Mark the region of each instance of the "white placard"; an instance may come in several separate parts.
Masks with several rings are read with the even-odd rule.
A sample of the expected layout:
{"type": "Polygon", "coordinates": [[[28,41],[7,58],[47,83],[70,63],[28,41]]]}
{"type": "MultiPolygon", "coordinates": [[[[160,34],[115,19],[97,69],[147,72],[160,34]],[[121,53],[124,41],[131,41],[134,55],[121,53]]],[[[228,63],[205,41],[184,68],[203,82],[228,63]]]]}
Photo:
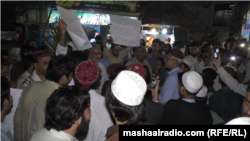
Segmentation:
{"type": "Polygon", "coordinates": [[[64,21],[67,25],[67,31],[69,34],[74,43],[78,50],[85,50],[91,48],[92,46],[88,39],[88,38],[85,33],[79,20],[77,17],[75,12],[65,9],[59,6],[57,6],[57,9],[60,15],[60,18],[64,20],[64,21]]]}
{"type": "Polygon", "coordinates": [[[18,105],[21,94],[23,90],[19,89],[14,89],[12,87],[10,92],[12,96],[13,100],[13,106],[10,113],[5,117],[4,122],[9,124],[9,129],[12,135],[14,136],[14,117],[16,109],[18,105]]]}
{"type": "Polygon", "coordinates": [[[131,47],[136,47],[140,46],[140,37],[141,25],[141,21],[127,18],[125,18],[113,15],[110,15],[110,19],[111,23],[110,28],[110,32],[113,40],[115,44],[123,45],[131,47]]]}

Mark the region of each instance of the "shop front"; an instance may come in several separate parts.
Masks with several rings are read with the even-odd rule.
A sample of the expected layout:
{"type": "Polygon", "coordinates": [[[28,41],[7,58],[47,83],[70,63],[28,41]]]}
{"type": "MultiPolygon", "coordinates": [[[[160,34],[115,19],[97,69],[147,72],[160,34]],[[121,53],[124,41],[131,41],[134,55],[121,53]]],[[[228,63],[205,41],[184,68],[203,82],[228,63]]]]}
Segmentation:
{"type": "Polygon", "coordinates": [[[250,33],[250,7],[245,15],[244,13],[244,15],[243,22],[241,35],[243,39],[244,38],[248,40],[246,41],[249,41],[250,33]]]}

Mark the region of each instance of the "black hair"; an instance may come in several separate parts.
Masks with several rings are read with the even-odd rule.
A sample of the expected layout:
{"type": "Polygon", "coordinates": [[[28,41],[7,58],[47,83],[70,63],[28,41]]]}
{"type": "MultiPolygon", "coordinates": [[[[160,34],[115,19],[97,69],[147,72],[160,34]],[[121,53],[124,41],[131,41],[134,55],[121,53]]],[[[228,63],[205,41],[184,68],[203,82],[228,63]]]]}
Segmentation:
{"type": "Polygon", "coordinates": [[[84,117],[84,110],[90,107],[90,96],[88,92],[76,86],[66,86],[58,89],[53,92],[47,100],[46,102],[45,115],[45,127],[47,130],[54,129],[58,131],[61,131],[69,129],[73,125],[75,121],[82,117],[84,117]]]}
{"type": "Polygon", "coordinates": [[[179,47],[182,48],[183,46],[181,41],[175,41],[173,44],[174,49],[175,47],[179,47]]]}
{"type": "Polygon", "coordinates": [[[9,100],[10,90],[10,85],[8,79],[5,77],[1,76],[1,112],[3,109],[3,104],[5,99],[9,100]]]}
{"type": "Polygon", "coordinates": [[[163,42],[161,42],[160,45],[165,45],[165,43],[163,42]]]}
{"type": "MultiPolygon", "coordinates": [[[[184,86],[182,81],[182,77],[185,72],[181,72],[179,73],[178,74],[178,81],[180,85],[180,86],[184,86]]],[[[199,92],[195,93],[192,93],[190,92],[185,88],[188,95],[196,96],[195,95],[199,92]]]]}
{"type": "Polygon", "coordinates": [[[187,71],[190,71],[190,67],[185,63],[184,62],[180,63],[183,64],[186,69],[187,67],[187,71]]]}
{"type": "Polygon", "coordinates": [[[155,44],[153,43],[158,43],[160,46],[161,40],[156,38],[157,39],[154,39],[152,43],[155,44]]]}
{"type": "Polygon", "coordinates": [[[74,68],[74,64],[73,60],[69,59],[68,57],[59,55],[59,56],[56,57],[52,59],[51,60],[49,63],[46,74],[46,79],[48,79],[48,80],[56,82],[56,83],[60,81],[61,78],[64,74],[67,78],[69,77],[72,72],[73,74],[74,68]]]}
{"type": "Polygon", "coordinates": [[[101,41],[102,40],[102,36],[101,35],[97,35],[95,38],[96,41],[101,41]]]}
{"type": "Polygon", "coordinates": [[[190,47],[198,47],[199,49],[200,45],[198,42],[192,42],[191,44],[190,42],[190,47]]]}
{"type": "MultiPolygon", "coordinates": [[[[38,48],[34,51],[38,52],[36,51],[41,51],[48,50],[48,47],[44,46],[42,46],[38,48]]],[[[33,58],[33,64],[36,63],[38,63],[39,58],[33,58]]],[[[33,48],[34,48],[34,47],[33,46],[33,48]]]]}
{"type": "Polygon", "coordinates": [[[158,60],[161,61],[163,67],[164,65],[165,67],[164,63],[165,65],[164,58],[163,60],[161,57],[157,58],[157,62],[158,60]]]}
{"type": "Polygon", "coordinates": [[[31,46],[27,44],[28,45],[25,45],[21,46],[20,53],[21,59],[23,59],[25,53],[30,52],[35,52],[36,50],[36,48],[31,46]]]}
{"type": "Polygon", "coordinates": [[[74,61],[74,68],[76,68],[79,63],[80,65],[80,63],[88,60],[88,57],[84,52],[80,51],[73,51],[69,53],[68,52],[67,56],[74,61]]]}
{"type": "Polygon", "coordinates": [[[211,77],[213,81],[214,80],[215,80],[217,76],[217,74],[215,70],[210,68],[207,68],[202,71],[203,74],[211,77]]]}
{"type": "Polygon", "coordinates": [[[204,48],[207,49],[207,47],[212,45],[213,47],[213,44],[211,43],[207,43],[202,47],[206,47],[204,48]]]}
{"type": "MultiPolygon", "coordinates": [[[[229,67],[224,67],[225,71],[233,77],[233,78],[237,80],[237,73],[233,68],[229,67]]],[[[219,81],[222,87],[227,87],[227,86],[220,78],[219,81]]]]}
{"type": "Polygon", "coordinates": [[[210,77],[212,76],[207,75],[203,75],[202,77],[203,81],[203,85],[207,87],[208,88],[209,88],[213,87],[214,83],[214,80],[210,77]]]}
{"type": "Polygon", "coordinates": [[[4,66],[10,66],[9,62],[5,59],[2,57],[1,58],[1,68],[2,70],[4,66]]]}
{"type": "Polygon", "coordinates": [[[224,54],[227,58],[231,57],[233,53],[229,50],[224,49],[220,48],[219,50],[220,54],[224,54]]]}
{"type": "Polygon", "coordinates": [[[109,111],[114,113],[115,118],[119,121],[122,122],[123,122],[127,121],[127,124],[136,124],[140,122],[145,122],[146,118],[146,116],[144,102],[137,106],[129,106],[124,104],[118,100],[117,99],[114,95],[111,89],[111,86],[109,86],[106,95],[106,105],[109,111]]]}
{"type": "Polygon", "coordinates": [[[142,39],[140,41],[142,42],[142,46],[146,46],[146,42],[142,39]]]}
{"type": "Polygon", "coordinates": [[[149,69],[146,65],[143,65],[147,73],[147,75],[146,80],[145,80],[147,84],[150,84],[151,82],[151,77],[149,69]]]}
{"type": "Polygon", "coordinates": [[[26,70],[32,66],[32,64],[33,56],[31,55],[26,55],[28,56],[24,56],[21,61],[22,61],[22,63],[24,70],[26,70]]]}

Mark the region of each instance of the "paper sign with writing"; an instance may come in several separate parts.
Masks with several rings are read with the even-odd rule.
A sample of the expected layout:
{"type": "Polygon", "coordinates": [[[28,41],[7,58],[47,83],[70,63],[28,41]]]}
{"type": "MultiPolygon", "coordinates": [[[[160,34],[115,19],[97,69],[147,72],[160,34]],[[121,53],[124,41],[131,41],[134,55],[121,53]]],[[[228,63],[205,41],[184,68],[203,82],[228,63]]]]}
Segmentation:
{"type": "Polygon", "coordinates": [[[19,89],[14,89],[12,87],[10,92],[12,96],[13,102],[13,106],[10,113],[5,117],[4,122],[4,123],[8,123],[9,125],[9,129],[12,135],[14,136],[14,120],[13,122],[14,118],[15,112],[18,105],[21,94],[23,90],[19,89]]]}
{"type": "Polygon", "coordinates": [[[87,37],[78,18],[77,17],[75,12],[65,9],[59,6],[57,6],[57,9],[60,15],[60,18],[64,20],[64,21],[67,25],[67,31],[69,34],[74,43],[78,50],[85,50],[91,48],[92,46],[87,37]]]}
{"type": "Polygon", "coordinates": [[[136,47],[140,46],[140,37],[141,25],[141,21],[127,18],[125,18],[113,15],[110,15],[111,24],[110,27],[110,32],[113,40],[115,44],[123,45],[131,47],[136,47]]]}

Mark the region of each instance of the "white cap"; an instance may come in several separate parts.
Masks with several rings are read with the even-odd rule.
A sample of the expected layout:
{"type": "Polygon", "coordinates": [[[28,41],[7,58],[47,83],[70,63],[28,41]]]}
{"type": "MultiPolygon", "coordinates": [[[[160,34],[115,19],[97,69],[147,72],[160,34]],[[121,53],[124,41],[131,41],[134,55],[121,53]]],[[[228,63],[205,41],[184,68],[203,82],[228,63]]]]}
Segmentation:
{"type": "Polygon", "coordinates": [[[196,97],[201,97],[202,98],[207,96],[207,94],[208,90],[206,86],[203,85],[202,89],[197,93],[196,97]]]}
{"type": "Polygon", "coordinates": [[[186,56],[182,61],[184,63],[191,69],[194,63],[192,58],[190,56],[186,56]]]}
{"type": "Polygon", "coordinates": [[[236,118],[226,123],[225,125],[250,125],[250,117],[238,117],[240,118],[236,118]]]}
{"type": "Polygon", "coordinates": [[[191,92],[192,93],[196,93],[200,90],[203,85],[203,80],[200,74],[194,71],[187,71],[189,72],[185,72],[182,77],[182,80],[183,84],[187,91],[191,92]]]}
{"type": "Polygon", "coordinates": [[[113,81],[111,85],[111,89],[115,97],[121,102],[127,105],[132,106],[136,106],[141,104],[143,100],[146,93],[147,87],[147,85],[144,79],[138,74],[132,71],[125,70],[121,72],[120,72],[118,76],[113,81]]]}

